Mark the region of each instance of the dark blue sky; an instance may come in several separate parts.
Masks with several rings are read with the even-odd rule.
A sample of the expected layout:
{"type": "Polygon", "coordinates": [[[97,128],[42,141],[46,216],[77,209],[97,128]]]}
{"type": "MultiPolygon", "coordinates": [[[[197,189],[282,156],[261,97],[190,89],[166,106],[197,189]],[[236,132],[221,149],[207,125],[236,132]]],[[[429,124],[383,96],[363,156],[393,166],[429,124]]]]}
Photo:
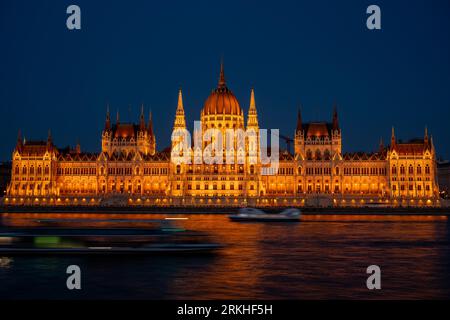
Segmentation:
{"type": "Polygon", "coordinates": [[[223,54],[228,85],[233,90],[246,112],[249,104],[250,87],[254,86],[261,125],[266,128],[280,128],[283,134],[293,136],[297,106],[302,103],[304,121],[331,119],[333,101],[337,101],[345,151],[371,151],[377,148],[381,136],[388,142],[393,124],[399,138],[406,139],[423,136],[424,126],[428,125],[439,155],[450,158],[449,129],[450,103],[450,2],[446,0],[424,1],[190,1],[63,1],[59,0],[47,1],[0,0],[0,160],[10,159],[19,127],[27,139],[45,139],[50,127],[57,146],[74,145],[78,138],[85,151],[100,151],[100,136],[104,123],[106,103],[110,103],[112,114],[119,108],[122,120],[137,120],[141,103],[153,110],[158,149],[169,145],[179,86],[183,88],[188,123],[198,119],[204,101],[217,83],[220,59],[223,54]],[[66,27],[66,7],[71,4],[79,4],[82,12],[82,31],[69,31],[66,27]],[[382,31],[369,31],[366,27],[366,7],[377,3],[382,9],[382,31]]]}

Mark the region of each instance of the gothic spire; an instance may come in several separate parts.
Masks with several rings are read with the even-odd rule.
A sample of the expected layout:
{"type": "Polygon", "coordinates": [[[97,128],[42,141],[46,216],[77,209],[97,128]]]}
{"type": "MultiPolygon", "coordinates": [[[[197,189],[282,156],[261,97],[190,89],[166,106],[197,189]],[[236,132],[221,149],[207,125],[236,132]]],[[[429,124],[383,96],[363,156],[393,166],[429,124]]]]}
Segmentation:
{"type": "Polygon", "coordinates": [[[51,129],[48,130],[47,145],[50,146],[51,146],[53,142],[52,140],[51,129]]]}
{"type": "Polygon", "coordinates": [[[395,131],[393,126],[392,125],[391,138],[391,146],[394,146],[396,144],[395,131]]]}
{"type": "Polygon", "coordinates": [[[105,130],[110,130],[111,126],[110,115],[109,103],[107,106],[106,118],[105,123],[105,130]]]}
{"type": "Polygon", "coordinates": [[[16,147],[17,148],[19,149],[20,148],[23,146],[23,142],[22,138],[21,129],[19,129],[18,132],[17,142],[16,147]]]}
{"type": "Polygon", "coordinates": [[[117,110],[116,119],[116,124],[119,124],[120,121],[119,110],[117,110]]]}
{"type": "Polygon", "coordinates": [[[301,109],[301,105],[298,109],[297,121],[296,132],[301,132],[302,130],[302,122],[301,109]]]}
{"type": "Polygon", "coordinates": [[[339,130],[339,123],[338,118],[337,107],[336,103],[334,103],[333,112],[333,116],[332,125],[333,131],[335,130],[339,130]]]}
{"type": "Polygon", "coordinates": [[[380,138],[379,146],[379,150],[381,153],[384,149],[384,144],[383,139],[381,136],[380,138]]]}
{"type": "Polygon", "coordinates": [[[255,98],[254,90],[252,87],[251,91],[250,104],[248,113],[247,126],[248,127],[258,127],[258,122],[256,105],[255,98]]]}
{"type": "Polygon", "coordinates": [[[174,125],[174,129],[183,128],[183,129],[186,128],[185,115],[183,103],[182,90],[180,87],[178,94],[178,102],[176,112],[175,120],[174,125]]]}
{"type": "Polygon", "coordinates": [[[144,110],[144,106],[142,103],[141,107],[140,122],[140,131],[145,131],[145,121],[144,110]]]}
{"type": "Polygon", "coordinates": [[[220,75],[219,80],[219,88],[225,88],[226,86],[224,70],[224,66],[223,59],[221,59],[220,75]]]}

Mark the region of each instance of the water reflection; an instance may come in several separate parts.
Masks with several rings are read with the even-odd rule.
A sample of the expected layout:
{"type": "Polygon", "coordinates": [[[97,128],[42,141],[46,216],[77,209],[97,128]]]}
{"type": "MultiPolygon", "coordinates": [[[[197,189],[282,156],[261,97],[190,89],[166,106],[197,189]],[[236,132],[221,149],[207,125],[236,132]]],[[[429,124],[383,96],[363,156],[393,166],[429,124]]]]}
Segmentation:
{"type": "MultiPolygon", "coordinates": [[[[188,229],[208,232],[227,246],[213,256],[125,257],[59,257],[45,258],[17,257],[8,270],[0,268],[0,297],[24,297],[165,299],[237,299],[241,298],[284,299],[338,299],[342,298],[391,299],[450,298],[450,284],[448,272],[450,266],[449,225],[445,217],[420,216],[408,217],[390,216],[304,216],[301,223],[231,223],[225,215],[177,215],[189,219],[173,222],[188,229]],[[79,295],[64,289],[65,269],[70,264],[79,264],[83,271],[84,287],[79,295]],[[382,272],[382,291],[370,291],[366,289],[366,267],[372,264],[380,265],[382,272]],[[27,291],[19,290],[33,286],[27,291]]],[[[125,225],[135,227],[148,227],[147,219],[161,219],[166,215],[128,214],[7,214],[2,217],[3,223],[10,226],[36,226],[43,220],[61,219],[73,225],[73,220],[92,219],[75,223],[79,227],[112,227],[123,226],[123,222],[103,221],[110,219],[132,219],[125,225]]],[[[57,226],[66,225],[62,220],[57,226]]]]}

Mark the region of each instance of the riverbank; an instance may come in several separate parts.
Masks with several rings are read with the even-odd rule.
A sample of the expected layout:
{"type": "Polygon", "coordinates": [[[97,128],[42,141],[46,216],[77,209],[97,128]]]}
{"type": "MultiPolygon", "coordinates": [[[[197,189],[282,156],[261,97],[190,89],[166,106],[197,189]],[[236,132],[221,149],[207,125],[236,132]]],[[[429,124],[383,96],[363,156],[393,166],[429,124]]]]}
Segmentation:
{"type": "MultiPolygon", "coordinates": [[[[135,213],[156,214],[228,214],[235,213],[240,209],[236,207],[182,207],[138,206],[43,206],[0,206],[0,213],[97,213],[110,213],[137,214],[135,213]]],[[[450,216],[450,208],[434,207],[299,207],[303,215],[401,215],[427,215],[450,216]]],[[[278,212],[284,210],[284,207],[272,207],[270,208],[261,208],[265,211],[270,212],[278,212]]]]}

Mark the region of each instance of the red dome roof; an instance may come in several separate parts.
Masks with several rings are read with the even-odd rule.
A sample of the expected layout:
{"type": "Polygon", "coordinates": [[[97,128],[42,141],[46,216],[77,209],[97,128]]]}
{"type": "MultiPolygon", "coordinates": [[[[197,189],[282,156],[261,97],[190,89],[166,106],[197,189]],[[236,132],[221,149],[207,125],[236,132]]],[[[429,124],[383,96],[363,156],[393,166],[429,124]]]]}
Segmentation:
{"type": "Polygon", "coordinates": [[[218,87],[212,92],[205,102],[203,108],[203,115],[219,115],[223,114],[228,115],[243,115],[242,109],[241,109],[238,101],[232,92],[232,91],[228,89],[225,82],[224,70],[222,63],[218,87]]]}
{"type": "Polygon", "coordinates": [[[242,111],[236,98],[232,92],[226,88],[218,88],[214,90],[204,103],[203,112],[204,115],[214,115],[218,114],[235,115],[241,115],[242,111]]]}

